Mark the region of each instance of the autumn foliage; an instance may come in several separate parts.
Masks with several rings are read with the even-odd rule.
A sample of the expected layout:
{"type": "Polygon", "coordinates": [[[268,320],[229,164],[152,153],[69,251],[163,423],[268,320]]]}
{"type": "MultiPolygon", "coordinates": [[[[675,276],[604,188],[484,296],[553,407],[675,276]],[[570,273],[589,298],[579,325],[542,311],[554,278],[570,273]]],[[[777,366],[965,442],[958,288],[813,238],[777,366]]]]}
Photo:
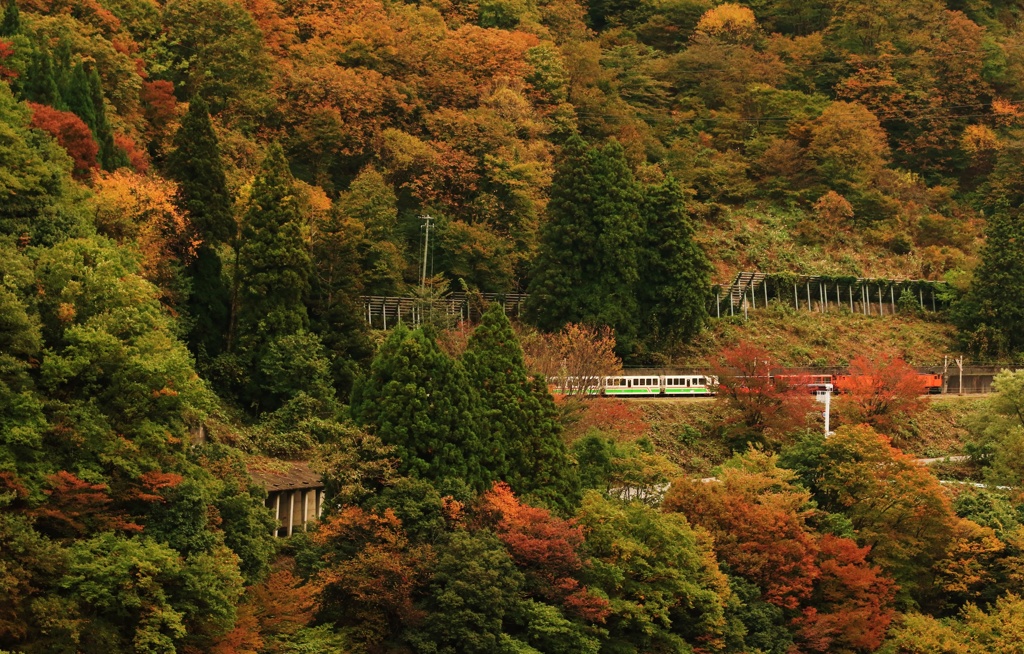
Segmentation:
{"type": "Polygon", "coordinates": [[[405,534],[400,521],[389,508],[382,515],[355,507],[345,507],[323,524],[314,537],[317,544],[332,548],[324,557],[327,565],[313,579],[313,587],[321,612],[351,627],[358,640],[371,644],[382,641],[393,628],[420,620],[424,615],[413,605],[413,593],[426,579],[427,569],[434,556],[430,546],[411,544],[405,534]],[[347,608],[339,614],[337,606],[347,608]]]}
{"type": "Polygon", "coordinates": [[[28,103],[33,112],[31,125],[48,133],[68,152],[74,162],[75,175],[80,178],[87,178],[98,166],[97,159],[99,148],[88,126],[75,114],[44,105],[33,103],[28,103]]]}
{"type": "Polygon", "coordinates": [[[608,602],[581,585],[578,579],[586,564],[580,553],[585,537],[582,529],[571,521],[561,520],[546,510],[524,505],[516,498],[507,484],[499,483],[481,497],[478,509],[482,522],[491,526],[508,549],[517,566],[527,575],[528,583],[539,598],[563,605],[570,613],[590,622],[603,622],[609,613],[608,602]]]}
{"type": "Polygon", "coordinates": [[[833,399],[841,428],[822,438],[807,377],[783,374],[766,350],[742,341],[718,357],[716,406],[668,410],[589,396],[600,379],[632,366],[669,366],[707,353],[704,328],[726,343],[761,322],[791,322],[789,303],[757,303],[744,328],[736,315],[710,319],[711,282],[725,283],[743,269],[794,275],[829,271],[853,278],[942,280],[935,322],[917,316],[929,295],[891,297],[897,316],[833,316],[794,325],[786,359],[810,363],[832,336],[819,330],[885,320],[945,342],[945,315],[961,329],[964,349],[1010,355],[1024,346],[1021,305],[1024,180],[1024,31],[1013,1],[863,0],[6,0],[0,14],[0,652],[491,654],[1011,652],[1023,642],[1024,510],[1019,490],[1024,447],[1018,383],[1001,374],[995,399],[962,424],[972,458],[956,468],[987,487],[948,484],[899,448],[924,428],[919,376],[899,357],[856,357],[833,399]],[[525,295],[518,343],[507,320],[473,335],[469,323],[436,335],[455,315],[380,335],[360,296],[414,296],[425,263],[435,298],[525,295]],[[276,538],[275,502],[254,478],[271,456],[311,457],[326,486],[325,512],[291,539],[276,538]],[[433,216],[428,245],[419,216],[433,216]],[[557,406],[545,392],[562,383],[557,406]]]}
{"type": "Polygon", "coordinates": [[[819,536],[811,527],[810,494],[794,484],[795,475],[777,466],[774,458],[754,450],[729,462],[715,482],[681,480],[674,485],[665,502],[665,510],[678,511],[713,534],[716,553],[736,574],[755,583],[762,593],[762,599],[788,612],[802,648],[808,652],[872,651],[881,645],[894,614],[895,583],[867,558],[871,547],[860,547],[852,540],[827,534],[819,536]]]}
{"type": "Polygon", "coordinates": [[[621,361],[615,353],[615,333],[607,327],[598,328],[575,324],[569,324],[555,334],[529,333],[523,340],[524,359],[528,369],[544,376],[550,384],[558,383],[566,395],[583,395],[597,386],[601,377],[620,374],[622,367],[621,361]]]}
{"type": "Polygon", "coordinates": [[[48,487],[44,492],[48,499],[46,503],[33,510],[33,514],[43,530],[56,536],[72,538],[95,531],[116,530],[132,533],[142,531],[143,527],[130,519],[123,509],[117,507],[106,484],[90,483],[67,471],[61,471],[50,476],[48,487]]]}
{"type": "Polygon", "coordinates": [[[743,343],[723,351],[713,370],[718,382],[718,399],[735,412],[731,427],[735,438],[739,442],[779,443],[784,441],[790,433],[806,424],[808,414],[814,409],[814,401],[809,388],[798,380],[774,377],[775,365],[773,358],[766,350],[750,343],[743,343]]]}
{"type": "Polygon", "coordinates": [[[818,652],[853,651],[873,651],[881,645],[895,616],[892,604],[894,599],[896,587],[893,581],[868,561],[869,547],[860,547],[852,540],[827,534],[819,539],[817,564],[819,575],[810,603],[795,620],[799,639],[807,650],[818,652]]]}
{"type": "Polygon", "coordinates": [[[868,424],[882,433],[893,434],[901,428],[921,410],[924,402],[921,397],[925,392],[924,382],[919,374],[903,360],[894,356],[871,358],[859,356],[851,361],[848,374],[837,378],[840,394],[834,401],[834,406],[845,424],[868,424]]]}
{"type": "Polygon", "coordinates": [[[571,439],[584,436],[594,429],[626,441],[634,440],[644,435],[649,429],[650,425],[645,419],[641,408],[627,400],[603,397],[575,406],[571,417],[572,423],[566,433],[571,439]]]}
{"type": "Polygon", "coordinates": [[[142,254],[142,272],[145,278],[157,285],[168,299],[175,299],[177,266],[190,261],[199,245],[188,220],[177,207],[174,201],[176,189],[175,184],[163,180],[122,169],[111,173],[100,173],[94,180],[94,202],[97,226],[101,232],[121,242],[133,242],[142,254]]]}
{"type": "Polygon", "coordinates": [[[10,81],[17,77],[17,72],[3,65],[4,60],[8,59],[14,54],[13,45],[11,42],[0,39],[0,80],[10,81]]]}
{"type": "Polygon", "coordinates": [[[713,533],[717,554],[739,574],[752,580],[762,588],[765,601],[793,610],[809,597],[819,573],[816,563],[817,548],[814,537],[806,525],[807,515],[805,509],[811,495],[790,484],[792,476],[775,465],[766,455],[751,451],[747,460],[761,469],[725,468],[717,482],[681,480],[673,486],[665,502],[665,510],[678,511],[713,533]]]}

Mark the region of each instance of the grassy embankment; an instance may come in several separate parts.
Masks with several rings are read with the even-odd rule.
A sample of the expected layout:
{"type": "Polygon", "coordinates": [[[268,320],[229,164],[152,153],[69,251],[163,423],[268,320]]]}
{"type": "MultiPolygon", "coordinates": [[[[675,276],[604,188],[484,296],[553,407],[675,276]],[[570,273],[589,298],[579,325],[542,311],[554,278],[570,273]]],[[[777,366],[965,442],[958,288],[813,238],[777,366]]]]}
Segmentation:
{"type": "Polygon", "coordinates": [[[822,313],[797,310],[787,304],[772,301],[768,307],[750,311],[748,320],[738,316],[713,319],[709,328],[692,342],[678,346],[670,355],[669,365],[689,367],[705,367],[724,349],[745,341],[761,346],[773,355],[779,365],[802,367],[842,366],[858,355],[896,354],[915,366],[942,363],[943,356],[956,353],[953,327],[928,315],[902,315],[868,316],[851,312],[845,308],[828,313],[822,313]]]}
{"type": "MultiPolygon", "coordinates": [[[[568,433],[569,438],[576,438],[592,428],[624,440],[646,437],[654,444],[656,451],[680,467],[684,474],[699,477],[713,475],[713,469],[733,455],[721,429],[730,410],[717,401],[686,401],[597,399],[585,401],[583,412],[568,433]]],[[[912,426],[895,444],[916,458],[937,457],[962,454],[969,436],[968,427],[972,414],[983,400],[976,397],[944,397],[929,400],[915,417],[912,426]]],[[[935,470],[941,477],[962,478],[970,474],[970,464],[949,464],[935,465],[935,470]]],[[[834,415],[835,425],[840,418],[834,415]]]]}

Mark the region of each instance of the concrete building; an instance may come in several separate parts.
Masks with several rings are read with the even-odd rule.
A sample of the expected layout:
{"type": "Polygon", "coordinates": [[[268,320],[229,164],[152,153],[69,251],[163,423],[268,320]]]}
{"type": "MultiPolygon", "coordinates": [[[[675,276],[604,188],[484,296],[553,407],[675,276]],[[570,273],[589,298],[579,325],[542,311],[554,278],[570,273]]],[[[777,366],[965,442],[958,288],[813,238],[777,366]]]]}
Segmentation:
{"type": "Polygon", "coordinates": [[[308,523],[321,515],[323,507],[324,484],[320,475],[312,470],[307,462],[280,462],[280,467],[250,467],[249,471],[254,480],[265,488],[268,494],[266,505],[273,510],[279,526],[273,531],[276,537],[290,536],[296,531],[305,531],[308,523]]]}

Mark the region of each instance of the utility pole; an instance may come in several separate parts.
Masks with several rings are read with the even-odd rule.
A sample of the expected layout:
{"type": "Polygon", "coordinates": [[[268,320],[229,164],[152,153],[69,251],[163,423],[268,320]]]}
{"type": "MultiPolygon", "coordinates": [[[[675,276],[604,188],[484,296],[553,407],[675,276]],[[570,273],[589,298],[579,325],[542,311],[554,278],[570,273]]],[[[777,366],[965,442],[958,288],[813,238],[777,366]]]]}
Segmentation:
{"type": "Polygon", "coordinates": [[[825,384],[825,390],[815,390],[815,397],[816,401],[825,405],[822,412],[824,420],[824,434],[827,439],[832,433],[830,426],[830,407],[833,388],[833,384],[825,384]]]}
{"type": "Polygon", "coordinates": [[[421,281],[421,288],[425,288],[427,273],[429,238],[431,226],[432,216],[428,215],[424,215],[419,218],[424,221],[425,235],[423,257],[423,263],[421,281]]]}
{"type": "Polygon", "coordinates": [[[963,357],[962,355],[955,360],[959,370],[959,384],[958,395],[964,395],[963,382],[963,357]]]}

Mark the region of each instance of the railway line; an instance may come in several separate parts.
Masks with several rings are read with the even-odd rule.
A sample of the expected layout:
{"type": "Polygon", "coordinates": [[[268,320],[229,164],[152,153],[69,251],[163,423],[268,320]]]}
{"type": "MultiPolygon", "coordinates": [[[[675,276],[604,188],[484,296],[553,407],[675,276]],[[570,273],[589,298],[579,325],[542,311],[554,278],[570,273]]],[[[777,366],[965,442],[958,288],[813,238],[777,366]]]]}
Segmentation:
{"type": "MultiPolygon", "coordinates": [[[[650,368],[634,368],[615,376],[569,377],[554,381],[552,392],[569,395],[616,397],[635,399],[689,400],[714,397],[717,393],[717,378],[708,372],[692,370],[685,371],[650,368]]],[[[1017,366],[995,364],[971,366],[959,365],[951,371],[948,360],[943,366],[921,366],[916,369],[923,388],[929,397],[956,396],[979,396],[992,392],[992,382],[996,374],[1005,369],[1017,369],[1017,366]]],[[[820,395],[841,393],[850,389],[861,381],[842,368],[816,368],[775,370],[768,376],[778,383],[783,383],[791,387],[807,387],[808,392],[820,395]]]]}

